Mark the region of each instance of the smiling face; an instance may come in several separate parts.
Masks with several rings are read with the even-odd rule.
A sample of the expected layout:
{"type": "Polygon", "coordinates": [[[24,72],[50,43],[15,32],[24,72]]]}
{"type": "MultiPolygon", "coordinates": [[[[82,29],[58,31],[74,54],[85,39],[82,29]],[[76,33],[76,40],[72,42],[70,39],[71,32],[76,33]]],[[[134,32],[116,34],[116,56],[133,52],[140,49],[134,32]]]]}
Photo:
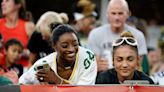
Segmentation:
{"type": "Polygon", "coordinates": [[[118,78],[121,79],[125,80],[126,79],[131,79],[133,76],[134,72],[137,67],[139,61],[139,57],[134,49],[135,48],[131,48],[133,47],[126,45],[122,45],[124,46],[120,46],[115,49],[114,56],[113,55],[114,66],[116,70],[118,78]]]}
{"type": "Polygon", "coordinates": [[[2,10],[2,14],[5,16],[16,11],[18,11],[21,5],[19,4],[15,4],[14,0],[2,0],[1,6],[2,10]]]}
{"type": "Polygon", "coordinates": [[[71,32],[67,32],[63,34],[59,37],[59,39],[55,45],[54,46],[54,47],[58,54],[60,58],[60,60],[64,60],[70,62],[70,63],[76,60],[76,55],[78,51],[78,47],[79,45],[78,40],[75,34],[71,32]]]}

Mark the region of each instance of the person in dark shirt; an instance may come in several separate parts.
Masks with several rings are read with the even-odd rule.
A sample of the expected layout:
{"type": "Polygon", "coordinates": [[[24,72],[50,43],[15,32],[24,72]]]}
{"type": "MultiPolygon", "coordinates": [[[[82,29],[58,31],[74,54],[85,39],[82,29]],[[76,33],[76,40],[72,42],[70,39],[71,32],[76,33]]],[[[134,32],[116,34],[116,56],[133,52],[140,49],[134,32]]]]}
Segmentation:
{"type": "Polygon", "coordinates": [[[150,84],[154,84],[154,83],[147,75],[142,72],[138,71],[137,68],[138,68],[140,64],[139,59],[140,59],[139,54],[137,48],[138,50],[137,44],[138,46],[137,41],[130,32],[126,31],[128,32],[123,32],[120,37],[121,38],[116,39],[112,44],[113,48],[112,55],[114,67],[113,69],[110,69],[100,73],[97,75],[96,84],[119,84],[124,83],[125,80],[145,80],[149,82],[150,84]]]}

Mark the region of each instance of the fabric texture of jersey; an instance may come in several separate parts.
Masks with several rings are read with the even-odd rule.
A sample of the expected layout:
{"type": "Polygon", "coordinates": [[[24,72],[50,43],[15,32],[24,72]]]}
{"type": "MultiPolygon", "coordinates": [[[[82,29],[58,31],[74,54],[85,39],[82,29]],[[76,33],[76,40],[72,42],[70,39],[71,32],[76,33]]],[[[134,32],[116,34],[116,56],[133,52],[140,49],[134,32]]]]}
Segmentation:
{"type": "MultiPolygon", "coordinates": [[[[79,47],[79,49],[77,55],[79,56],[77,56],[74,68],[70,77],[68,80],[64,79],[66,81],[70,83],[68,84],[77,85],[94,85],[95,83],[97,72],[97,65],[95,55],[89,50],[82,47],[79,47]]],[[[29,70],[20,77],[19,82],[21,84],[39,84],[39,82],[36,77],[36,75],[35,75],[37,71],[35,69],[36,66],[42,65],[48,63],[51,68],[56,74],[60,79],[61,77],[57,74],[56,57],[57,53],[55,52],[43,58],[38,60],[29,70]]]]}

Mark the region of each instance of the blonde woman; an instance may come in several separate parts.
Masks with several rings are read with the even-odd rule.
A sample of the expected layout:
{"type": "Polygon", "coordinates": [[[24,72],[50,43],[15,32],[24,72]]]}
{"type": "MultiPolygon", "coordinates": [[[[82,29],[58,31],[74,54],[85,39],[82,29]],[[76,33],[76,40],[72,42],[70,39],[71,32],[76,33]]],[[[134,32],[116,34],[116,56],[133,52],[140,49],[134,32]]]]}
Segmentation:
{"type": "Polygon", "coordinates": [[[67,14],[63,13],[59,13],[61,14],[51,11],[49,11],[45,13],[41,16],[36,25],[36,31],[34,31],[28,43],[28,49],[30,50],[29,67],[37,60],[40,58],[41,58],[48,55],[48,54],[53,52],[54,51],[52,47],[51,48],[50,37],[52,30],[52,29],[61,24],[67,23],[68,22],[68,18],[67,14]]]}

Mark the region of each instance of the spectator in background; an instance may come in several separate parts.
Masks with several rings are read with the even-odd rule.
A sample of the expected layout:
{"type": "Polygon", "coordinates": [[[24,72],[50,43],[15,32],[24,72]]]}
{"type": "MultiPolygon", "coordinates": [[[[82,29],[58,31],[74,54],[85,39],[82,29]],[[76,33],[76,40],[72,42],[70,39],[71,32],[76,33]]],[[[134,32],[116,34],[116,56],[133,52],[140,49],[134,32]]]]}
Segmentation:
{"type": "Polygon", "coordinates": [[[124,83],[125,80],[145,80],[149,81],[150,84],[154,84],[154,82],[145,74],[144,73],[137,70],[136,70],[138,65],[139,67],[140,57],[138,51],[138,45],[137,41],[134,37],[130,32],[123,32],[119,38],[114,41],[113,40],[112,48],[113,48],[112,52],[112,56],[114,67],[115,68],[111,69],[105,71],[98,74],[96,83],[99,84],[120,84],[124,83]]]}
{"type": "Polygon", "coordinates": [[[84,48],[80,46],[79,45],[77,34],[76,35],[75,29],[68,25],[60,25],[53,30],[52,37],[53,49],[54,47],[56,52],[55,52],[43,58],[38,60],[29,70],[20,77],[19,82],[21,84],[42,84],[43,82],[47,84],[55,84],[60,85],[64,84],[79,85],[94,85],[97,73],[97,68],[96,59],[94,53],[89,50],[84,48]],[[44,67],[46,63],[49,66],[44,67]],[[46,67],[50,67],[50,70],[49,68],[47,69],[46,67]]]}
{"type": "Polygon", "coordinates": [[[87,42],[88,36],[91,30],[96,27],[96,21],[97,13],[95,11],[96,5],[92,2],[89,0],[79,0],[75,6],[74,8],[74,12],[73,16],[74,14],[75,23],[73,24],[76,30],[77,31],[80,38],[81,45],[87,47],[87,42]]]}
{"type": "Polygon", "coordinates": [[[150,21],[148,21],[147,32],[147,46],[151,48],[157,49],[158,47],[158,40],[161,34],[162,28],[163,27],[159,25],[157,21],[157,19],[150,19],[150,21]]]}
{"type": "Polygon", "coordinates": [[[135,28],[136,28],[136,25],[138,21],[138,17],[137,19],[135,16],[132,16],[128,17],[128,18],[126,22],[127,24],[135,28]]]}
{"type": "Polygon", "coordinates": [[[147,27],[147,22],[143,19],[138,19],[138,21],[136,25],[136,28],[143,33],[146,40],[147,42],[147,30],[148,32],[147,27]]]}
{"type": "Polygon", "coordinates": [[[22,44],[24,48],[24,49],[23,53],[22,53],[24,57],[22,57],[22,58],[26,59],[22,61],[22,64],[26,64],[27,63],[27,59],[29,54],[29,51],[27,49],[27,43],[34,29],[34,24],[26,19],[26,18],[25,1],[23,0],[2,0],[1,4],[2,14],[3,17],[0,20],[0,32],[2,35],[4,40],[4,44],[9,40],[13,38],[14,38],[20,41],[22,44]]]}
{"type": "Polygon", "coordinates": [[[127,22],[126,23],[131,26],[138,29],[140,31],[144,34],[146,40],[147,42],[147,22],[143,19],[137,18],[133,16],[130,16],[127,20],[127,22]]]}
{"type": "Polygon", "coordinates": [[[129,16],[129,10],[127,2],[124,0],[110,0],[108,6],[107,11],[107,15],[109,22],[109,24],[104,25],[100,27],[96,28],[91,31],[89,35],[88,42],[89,48],[93,50],[96,54],[97,58],[98,70],[99,72],[102,71],[106,70],[113,67],[111,51],[112,49],[112,41],[119,37],[120,33],[124,31],[129,31],[134,35],[138,42],[139,48],[138,47],[139,53],[139,55],[142,56],[147,54],[146,44],[145,39],[143,33],[136,29],[132,27],[125,24],[126,21],[129,16]]]}
{"type": "Polygon", "coordinates": [[[161,64],[161,53],[160,49],[158,49],[148,48],[148,55],[149,67],[150,71],[149,69],[149,75],[155,74],[154,73],[159,71],[161,64]]]}
{"type": "Polygon", "coordinates": [[[46,56],[54,51],[51,45],[50,36],[52,34],[52,30],[57,26],[61,24],[64,24],[68,22],[68,18],[67,14],[63,13],[58,13],[51,11],[49,11],[45,13],[41,16],[36,25],[36,31],[34,31],[28,43],[28,49],[30,50],[29,67],[35,63],[35,61],[41,58],[46,56]]]}
{"type": "Polygon", "coordinates": [[[160,37],[158,41],[158,45],[160,49],[161,53],[161,58],[160,62],[157,66],[158,70],[153,74],[151,76],[152,80],[156,83],[154,84],[164,85],[164,28],[161,33],[160,37]]]}
{"type": "Polygon", "coordinates": [[[23,66],[19,64],[17,64],[17,63],[20,58],[20,56],[23,50],[23,46],[22,46],[21,42],[15,39],[11,39],[7,41],[5,45],[5,54],[1,61],[0,60],[0,65],[4,71],[4,74],[2,75],[7,75],[5,76],[11,78],[15,75],[12,74],[17,74],[16,79],[14,80],[18,80],[18,79],[17,77],[18,75],[19,78],[23,73],[23,66]],[[16,73],[13,73],[14,72],[16,73]]]}

